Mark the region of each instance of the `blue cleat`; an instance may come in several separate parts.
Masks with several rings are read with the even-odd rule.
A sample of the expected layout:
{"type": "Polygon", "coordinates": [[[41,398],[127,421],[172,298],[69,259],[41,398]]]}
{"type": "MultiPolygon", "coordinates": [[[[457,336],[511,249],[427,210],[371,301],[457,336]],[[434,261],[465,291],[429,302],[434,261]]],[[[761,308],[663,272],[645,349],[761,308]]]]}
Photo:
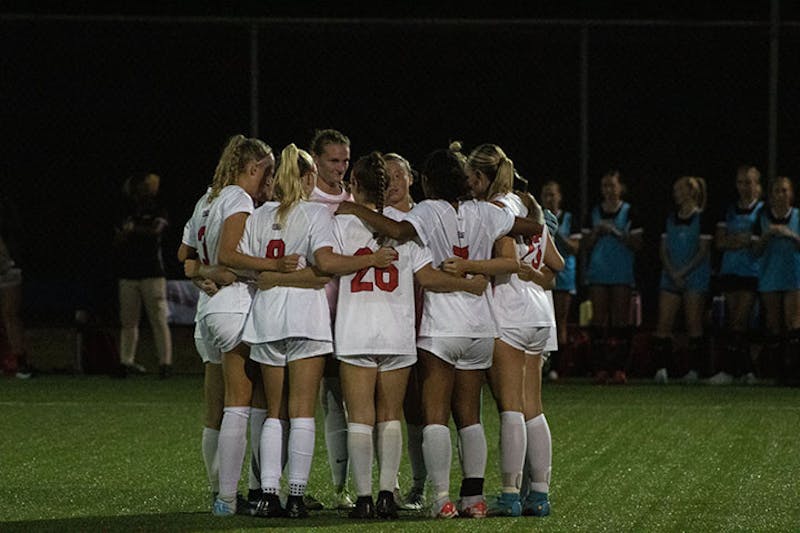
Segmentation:
{"type": "Polygon", "coordinates": [[[536,492],[532,491],[527,496],[523,502],[522,507],[522,514],[526,516],[536,516],[541,517],[550,515],[550,504],[547,493],[536,492]]]}
{"type": "Polygon", "coordinates": [[[519,517],[522,513],[522,505],[519,493],[501,493],[496,499],[496,500],[489,505],[488,516],[494,517],[501,516],[519,517]]]}
{"type": "Polygon", "coordinates": [[[232,516],[236,514],[236,502],[229,503],[217,497],[213,504],[212,511],[212,515],[220,517],[225,517],[232,516]]]}

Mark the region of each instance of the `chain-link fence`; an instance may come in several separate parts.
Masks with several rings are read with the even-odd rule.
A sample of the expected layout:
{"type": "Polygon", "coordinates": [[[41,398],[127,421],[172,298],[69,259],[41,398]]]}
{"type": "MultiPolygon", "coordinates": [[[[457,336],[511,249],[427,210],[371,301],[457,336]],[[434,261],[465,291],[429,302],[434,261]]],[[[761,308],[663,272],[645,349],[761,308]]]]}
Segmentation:
{"type": "MultiPolygon", "coordinates": [[[[291,141],[306,146],[316,128],[335,127],[352,139],[354,158],[373,149],[400,152],[417,165],[428,152],[460,138],[468,149],[484,141],[500,144],[537,190],[545,178],[561,181],[567,208],[578,213],[599,199],[599,176],[610,167],[620,168],[645,226],[647,243],[638,264],[646,314],[654,311],[658,237],[671,202],[671,182],[684,173],[708,179],[712,214],[733,197],[735,167],[749,161],[766,170],[769,151],[770,29],[769,22],[680,24],[645,22],[465,20],[291,20],[7,17],[0,20],[5,161],[2,189],[23,214],[21,262],[26,280],[26,315],[30,322],[70,321],[79,306],[115,319],[115,281],[110,256],[115,204],[123,180],[133,171],[150,170],[162,175],[162,193],[172,221],[163,246],[170,277],[182,276],[175,255],[184,221],[207,185],[224,142],[232,133],[255,133],[278,150],[291,141]]],[[[777,75],[777,172],[796,177],[800,165],[798,142],[800,23],[781,22],[777,75]]]]}

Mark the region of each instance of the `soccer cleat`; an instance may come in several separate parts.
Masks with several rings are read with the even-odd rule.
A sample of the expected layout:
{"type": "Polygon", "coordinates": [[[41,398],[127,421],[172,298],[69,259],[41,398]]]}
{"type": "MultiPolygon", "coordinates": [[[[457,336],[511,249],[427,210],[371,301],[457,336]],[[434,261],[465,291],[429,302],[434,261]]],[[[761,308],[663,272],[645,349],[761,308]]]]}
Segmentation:
{"type": "Polygon", "coordinates": [[[272,493],[263,493],[256,506],[253,515],[255,516],[267,518],[275,518],[284,516],[284,510],[281,506],[280,498],[278,494],[272,493]]]}
{"type": "Polygon", "coordinates": [[[436,507],[432,508],[431,516],[434,518],[449,519],[454,518],[459,516],[458,512],[455,505],[448,499],[441,507],[437,509],[436,507]]]}
{"type": "Polygon", "coordinates": [[[659,368],[656,372],[654,378],[654,382],[657,384],[668,384],[668,374],[666,368],[659,368]]]}
{"type": "Polygon", "coordinates": [[[682,379],[683,382],[687,384],[694,384],[698,382],[699,378],[698,373],[694,370],[690,370],[682,379]]]}
{"type": "Polygon", "coordinates": [[[741,377],[741,381],[743,384],[748,385],[754,385],[758,383],[758,380],[754,374],[754,373],[750,372],[741,377]]]}
{"type": "Polygon", "coordinates": [[[173,373],[172,366],[171,364],[169,365],[164,364],[159,366],[159,379],[166,379],[171,377],[173,373]]]}
{"type": "Polygon", "coordinates": [[[236,513],[242,515],[254,516],[257,502],[252,502],[247,498],[237,493],[236,500],[236,513]]]}
{"type": "Polygon", "coordinates": [[[559,379],[559,375],[557,371],[552,369],[547,373],[547,377],[549,381],[553,381],[554,382],[558,380],[559,379]]]}
{"type": "Polygon", "coordinates": [[[131,375],[142,375],[146,373],[146,369],[143,365],[133,362],[135,363],[123,363],[122,365],[126,374],[131,375]]]}
{"type": "Polygon", "coordinates": [[[375,507],[372,496],[359,496],[353,508],[348,512],[348,517],[354,519],[373,519],[375,516],[375,507]]]}
{"type": "Polygon", "coordinates": [[[517,517],[522,515],[522,506],[520,496],[518,493],[501,493],[494,502],[491,503],[488,508],[488,516],[504,516],[517,517]]]}
{"type": "Polygon", "coordinates": [[[481,499],[476,502],[471,504],[464,504],[463,500],[459,500],[458,511],[459,516],[466,518],[484,518],[487,516],[488,506],[485,499],[481,499]]]}
{"type": "Polygon", "coordinates": [[[533,516],[542,517],[550,514],[550,504],[548,498],[548,494],[539,492],[531,491],[522,503],[522,514],[525,516],[533,516]]]}
{"type": "Polygon", "coordinates": [[[337,492],[334,497],[335,498],[334,505],[336,509],[341,510],[349,510],[355,507],[355,505],[346,490],[342,490],[341,492],[337,492]]]}
{"type": "Polygon", "coordinates": [[[290,495],[287,499],[285,511],[285,515],[290,518],[304,518],[308,517],[308,512],[305,506],[304,501],[302,496],[294,496],[290,495]]]}
{"type": "Polygon", "coordinates": [[[725,372],[722,371],[717,373],[713,376],[708,379],[708,384],[722,386],[728,385],[732,384],[734,380],[733,376],[725,372]]]}
{"type": "Polygon", "coordinates": [[[318,511],[323,509],[324,507],[322,503],[312,495],[308,494],[303,495],[303,500],[307,510],[314,511],[318,511]]]}
{"type": "Polygon", "coordinates": [[[608,371],[602,370],[595,373],[594,379],[594,383],[600,385],[606,384],[609,380],[610,377],[608,371]]]}
{"type": "Polygon", "coordinates": [[[627,383],[627,377],[625,372],[621,370],[616,370],[613,375],[609,382],[610,384],[615,385],[623,385],[627,383]]]}
{"type": "Polygon", "coordinates": [[[412,487],[408,494],[403,498],[403,502],[400,508],[407,510],[421,510],[424,506],[425,501],[424,498],[424,487],[412,487]]]}
{"type": "Polygon", "coordinates": [[[376,513],[378,518],[394,520],[398,518],[397,506],[394,497],[394,493],[390,491],[380,491],[378,495],[376,506],[376,513]]]}
{"type": "Polygon", "coordinates": [[[212,508],[212,515],[219,517],[225,517],[232,516],[236,514],[236,502],[229,503],[217,497],[214,501],[212,508]]]}

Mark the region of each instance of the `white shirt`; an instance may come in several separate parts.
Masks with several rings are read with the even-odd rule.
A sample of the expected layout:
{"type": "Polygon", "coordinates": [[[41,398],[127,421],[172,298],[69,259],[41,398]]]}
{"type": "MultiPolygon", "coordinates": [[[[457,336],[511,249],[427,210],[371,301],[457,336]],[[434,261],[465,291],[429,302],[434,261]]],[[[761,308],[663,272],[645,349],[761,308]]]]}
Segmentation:
{"type": "MultiPolygon", "coordinates": [[[[394,247],[399,258],[388,267],[380,269],[370,268],[340,277],[335,332],[335,354],[340,355],[370,355],[383,354],[416,355],[415,309],[414,302],[414,273],[432,262],[429,250],[413,239],[399,245],[396,241],[388,240],[382,245],[394,247]]],[[[359,255],[376,251],[380,248],[371,228],[355,216],[349,215],[335,216],[333,231],[344,255],[359,255]]]]}
{"type": "Polygon", "coordinates": [[[309,197],[309,201],[324,204],[332,216],[333,215],[342,201],[353,201],[352,195],[347,191],[343,189],[341,193],[334,195],[325,192],[315,186],[309,197]]]}
{"type": "MultiPolygon", "coordinates": [[[[471,200],[459,203],[458,212],[445,200],[425,200],[416,205],[406,216],[405,220],[413,225],[420,239],[431,251],[434,268],[453,255],[476,260],[491,258],[494,242],[509,231],[514,224],[515,218],[513,214],[490,203],[471,200]]],[[[498,332],[491,302],[491,291],[487,289],[481,297],[466,292],[438,293],[425,291],[423,314],[419,336],[464,337],[473,338],[496,337],[498,332]]]]}
{"type": "MultiPolygon", "coordinates": [[[[250,255],[277,258],[292,254],[302,255],[308,264],[314,264],[314,252],[320,248],[331,247],[336,251],[337,247],[331,231],[331,216],[325,206],[316,203],[301,201],[290,210],[281,224],[277,220],[279,202],[268,202],[258,208],[248,220],[241,246],[244,252],[250,255]]],[[[313,289],[289,287],[275,287],[266,291],[260,290],[256,292],[251,310],[245,324],[243,340],[251,344],[263,343],[293,337],[298,337],[331,342],[330,318],[324,289],[313,289]]]]}
{"type": "MultiPolygon", "coordinates": [[[[249,214],[253,213],[254,207],[253,200],[244,189],[236,185],[229,185],[222,189],[219,194],[209,204],[210,188],[197,203],[193,213],[185,228],[183,242],[196,249],[201,263],[208,265],[217,265],[219,248],[223,225],[226,219],[235,214],[243,212],[249,214]],[[187,236],[187,231],[192,233],[187,236]]],[[[250,307],[252,295],[251,290],[246,284],[238,281],[220,289],[212,298],[201,291],[195,319],[197,322],[208,314],[221,312],[232,313],[246,313],[250,307]]]]}

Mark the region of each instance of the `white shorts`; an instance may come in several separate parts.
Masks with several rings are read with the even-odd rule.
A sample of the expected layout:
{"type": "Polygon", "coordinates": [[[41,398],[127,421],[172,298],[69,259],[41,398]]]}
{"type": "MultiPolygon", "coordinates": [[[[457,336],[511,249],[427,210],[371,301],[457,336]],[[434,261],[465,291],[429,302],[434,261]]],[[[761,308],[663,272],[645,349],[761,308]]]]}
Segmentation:
{"type": "Polygon", "coordinates": [[[552,330],[556,329],[549,326],[539,327],[532,326],[528,327],[515,327],[501,328],[500,339],[507,344],[527,354],[541,354],[545,349],[552,330]]]}
{"type": "Polygon", "coordinates": [[[345,363],[360,367],[373,368],[377,368],[379,372],[383,372],[400,369],[412,366],[417,362],[417,354],[407,355],[381,354],[379,355],[337,355],[336,359],[345,363]]]}
{"type": "Polygon", "coordinates": [[[484,370],[491,367],[494,344],[494,338],[490,337],[479,338],[459,337],[417,337],[417,347],[431,353],[459,370],[484,370]]]}
{"type": "Polygon", "coordinates": [[[196,337],[198,333],[201,338],[224,353],[231,351],[240,344],[247,313],[212,313],[203,317],[196,325],[196,337]]]}
{"type": "Polygon", "coordinates": [[[199,324],[195,324],[194,339],[197,352],[201,357],[203,363],[221,364],[221,351],[211,343],[202,338],[200,330],[199,324]]]}
{"type": "Polygon", "coordinates": [[[251,345],[250,359],[262,364],[279,367],[285,367],[288,362],[332,353],[333,345],[331,341],[322,341],[299,337],[293,337],[270,342],[251,345]]]}

